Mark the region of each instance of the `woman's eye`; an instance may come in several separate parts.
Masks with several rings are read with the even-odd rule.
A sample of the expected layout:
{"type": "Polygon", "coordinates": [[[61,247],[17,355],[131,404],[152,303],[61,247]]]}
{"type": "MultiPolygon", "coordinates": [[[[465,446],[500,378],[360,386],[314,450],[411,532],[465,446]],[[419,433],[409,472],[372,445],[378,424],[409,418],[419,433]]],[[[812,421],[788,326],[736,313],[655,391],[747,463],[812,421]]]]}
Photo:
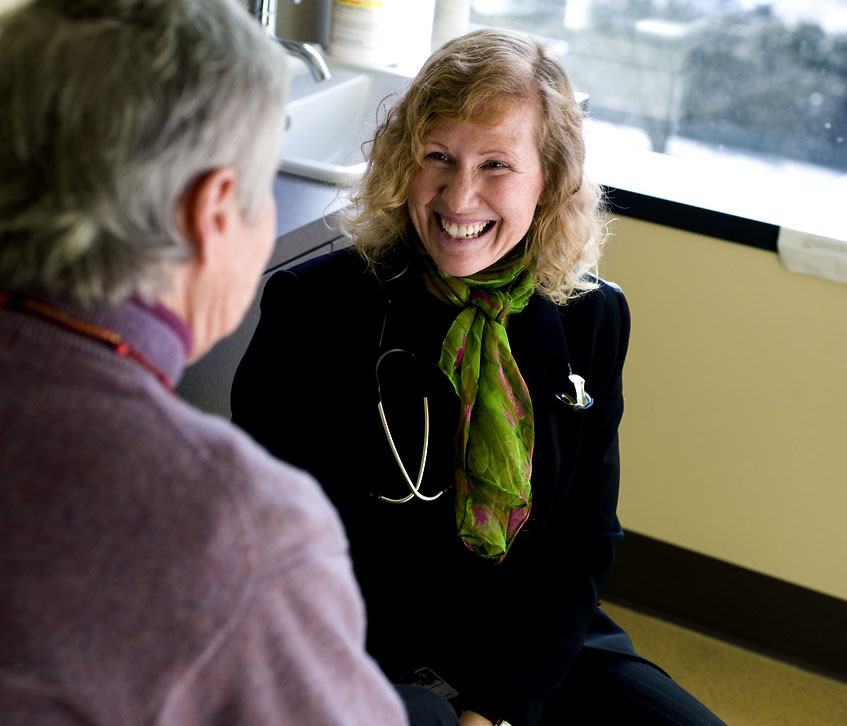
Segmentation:
{"type": "Polygon", "coordinates": [[[436,151],[431,153],[427,154],[427,158],[433,161],[440,162],[445,162],[449,161],[449,157],[443,152],[436,151]]]}
{"type": "Polygon", "coordinates": [[[494,160],[492,160],[485,163],[485,167],[489,169],[496,169],[494,170],[504,169],[508,168],[506,164],[502,162],[494,160]]]}

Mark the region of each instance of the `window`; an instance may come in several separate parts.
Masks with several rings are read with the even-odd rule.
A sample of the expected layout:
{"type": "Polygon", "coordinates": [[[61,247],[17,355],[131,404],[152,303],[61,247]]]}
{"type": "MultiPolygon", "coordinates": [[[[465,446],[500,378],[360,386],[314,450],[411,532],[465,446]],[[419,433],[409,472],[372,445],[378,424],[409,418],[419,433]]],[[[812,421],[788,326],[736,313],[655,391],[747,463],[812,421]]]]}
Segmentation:
{"type": "Polygon", "coordinates": [[[599,182],[661,196],[785,226],[847,239],[847,226],[837,208],[847,193],[847,0],[472,0],[471,26],[491,25],[519,28],[543,37],[556,46],[578,89],[590,94],[590,111],[586,126],[590,169],[599,182]]]}

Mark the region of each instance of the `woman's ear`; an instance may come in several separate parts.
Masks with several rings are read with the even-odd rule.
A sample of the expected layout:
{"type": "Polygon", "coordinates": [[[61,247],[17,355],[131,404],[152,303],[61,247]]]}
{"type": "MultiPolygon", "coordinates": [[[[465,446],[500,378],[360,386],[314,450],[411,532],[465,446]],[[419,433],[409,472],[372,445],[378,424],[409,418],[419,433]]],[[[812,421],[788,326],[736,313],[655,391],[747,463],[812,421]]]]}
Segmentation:
{"type": "Polygon", "coordinates": [[[237,194],[237,176],[233,167],[220,167],[204,174],[192,183],[181,198],[177,208],[177,225],[180,231],[191,247],[196,262],[205,263],[215,251],[217,242],[226,235],[234,221],[231,215],[239,213],[237,194]]]}

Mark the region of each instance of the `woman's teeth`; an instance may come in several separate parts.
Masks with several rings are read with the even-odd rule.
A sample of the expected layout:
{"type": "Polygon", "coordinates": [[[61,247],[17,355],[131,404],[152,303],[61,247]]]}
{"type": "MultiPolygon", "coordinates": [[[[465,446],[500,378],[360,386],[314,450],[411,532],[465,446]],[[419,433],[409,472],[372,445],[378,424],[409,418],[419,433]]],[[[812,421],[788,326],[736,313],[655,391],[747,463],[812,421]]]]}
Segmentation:
{"type": "Polygon", "coordinates": [[[490,222],[479,223],[467,225],[457,224],[447,221],[443,218],[440,219],[442,229],[445,233],[454,238],[461,239],[467,239],[477,237],[489,228],[490,222]]]}

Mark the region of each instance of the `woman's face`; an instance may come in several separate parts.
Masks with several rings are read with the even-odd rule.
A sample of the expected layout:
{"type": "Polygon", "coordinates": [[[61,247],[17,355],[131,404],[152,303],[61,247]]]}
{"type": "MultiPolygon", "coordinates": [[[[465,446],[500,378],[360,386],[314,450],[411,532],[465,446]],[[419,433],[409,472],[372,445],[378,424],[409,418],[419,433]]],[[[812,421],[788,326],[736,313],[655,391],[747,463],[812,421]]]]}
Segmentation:
{"type": "Polygon", "coordinates": [[[486,268],[512,250],[528,231],[544,188],[543,172],[539,153],[540,111],[536,103],[513,104],[494,122],[478,123],[450,118],[438,124],[425,139],[423,167],[413,177],[409,191],[408,206],[411,219],[424,246],[440,270],[453,276],[466,277],[486,268]]]}

